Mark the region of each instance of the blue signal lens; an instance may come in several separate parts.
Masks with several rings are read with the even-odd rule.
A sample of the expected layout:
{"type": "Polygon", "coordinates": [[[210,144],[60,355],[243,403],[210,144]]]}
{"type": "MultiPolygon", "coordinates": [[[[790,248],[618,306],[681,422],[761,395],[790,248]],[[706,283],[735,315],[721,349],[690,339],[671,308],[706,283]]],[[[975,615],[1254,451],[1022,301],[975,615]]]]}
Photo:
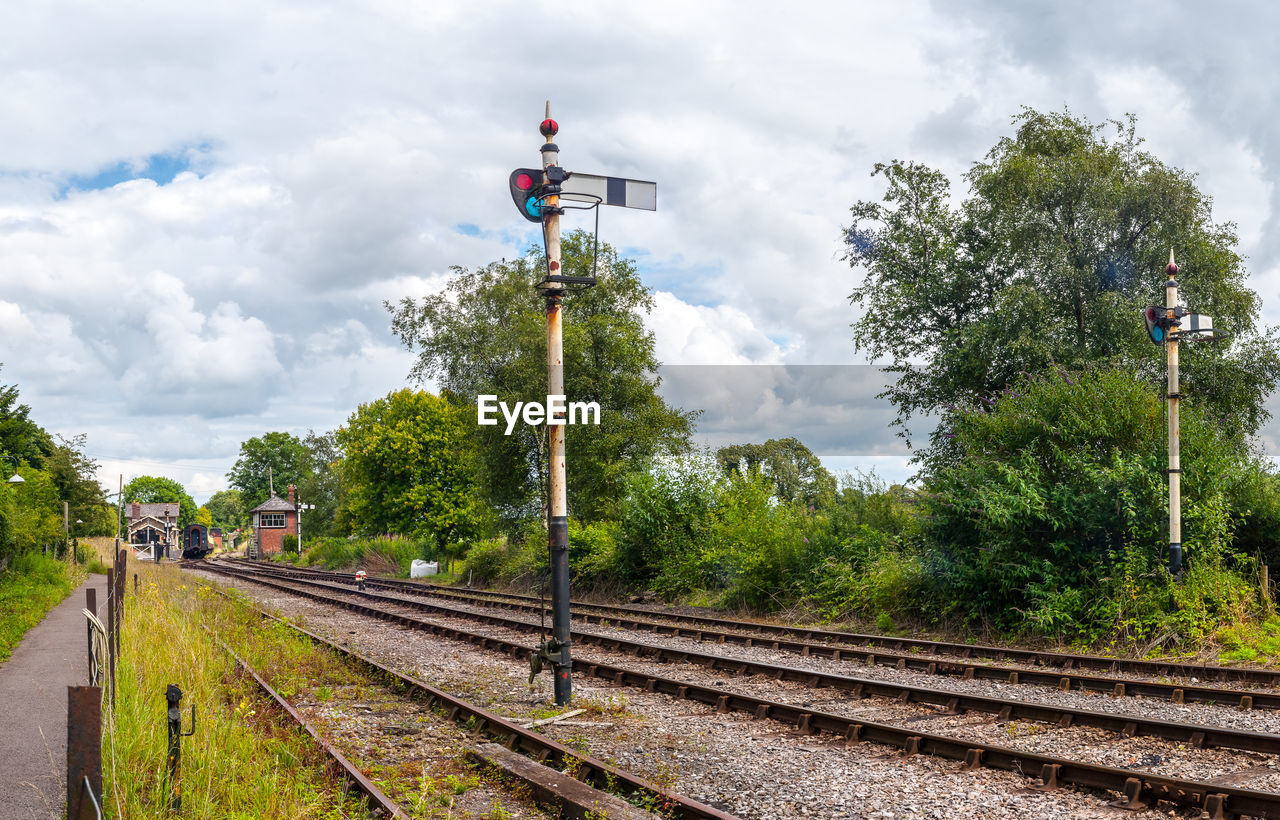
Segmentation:
{"type": "Polygon", "coordinates": [[[1164,329],[1158,326],[1152,327],[1152,333],[1153,339],[1157,342],[1162,342],[1164,339],[1164,329]]]}
{"type": "Polygon", "coordinates": [[[537,218],[541,218],[542,214],[541,206],[539,200],[535,197],[531,197],[525,201],[525,210],[529,215],[537,218]]]}

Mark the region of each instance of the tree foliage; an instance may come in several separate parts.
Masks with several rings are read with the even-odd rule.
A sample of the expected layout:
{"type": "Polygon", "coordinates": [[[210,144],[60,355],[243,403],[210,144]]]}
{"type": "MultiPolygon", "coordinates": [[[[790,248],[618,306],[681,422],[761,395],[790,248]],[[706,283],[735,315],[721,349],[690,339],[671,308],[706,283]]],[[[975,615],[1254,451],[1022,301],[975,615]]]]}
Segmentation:
{"type": "MultiPolygon", "coordinates": [[[[565,297],[563,311],[564,380],[569,401],[597,401],[601,407],[600,424],[567,426],[569,510],[583,521],[606,516],[621,495],[626,474],[648,463],[655,455],[687,449],[693,415],[669,406],[656,392],[659,382],[653,335],[645,329],[642,316],[653,308],[652,293],[641,284],[633,263],[602,242],[599,251],[598,286],[565,297]]],[[[446,297],[407,298],[389,308],[394,332],[419,356],[410,376],[417,380],[436,379],[451,402],[475,418],[477,395],[490,394],[514,407],[516,401],[545,401],[547,380],[544,300],[535,286],[545,274],[545,256],[535,247],[521,259],[497,262],[472,271],[457,266],[446,297]]],[[[471,427],[479,446],[482,484],[486,497],[509,521],[536,514],[546,505],[546,428],[519,424],[509,437],[504,427],[471,427]]],[[[563,273],[571,275],[591,274],[592,235],[576,230],[566,235],[562,245],[563,273]]]]}
{"type": "Polygon", "coordinates": [[[216,492],[210,497],[204,506],[209,511],[212,522],[211,526],[219,528],[228,533],[247,524],[247,509],[243,502],[243,498],[239,490],[230,489],[216,492]]]}
{"type": "Polygon", "coordinates": [[[337,440],[336,431],[319,434],[312,430],[308,432],[302,441],[306,451],[306,466],[298,482],[299,502],[315,505],[315,510],[306,510],[303,531],[304,538],[341,535],[337,520],[344,497],[344,486],[342,482],[343,455],[337,440]]]}
{"type": "Polygon", "coordinates": [[[143,475],[135,478],[124,485],[122,496],[124,504],[128,505],[134,502],[145,503],[179,503],[178,527],[184,527],[194,522],[197,506],[182,484],[170,478],[143,475]]]}
{"type": "Polygon", "coordinates": [[[836,478],[823,467],[817,456],[795,437],[782,439],[771,439],[761,444],[741,444],[722,447],[716,453],[717,462],[726,472],[747,474],[756,469],[773,481],[777,497],[785,501],[797,501],[810,506],[825,506],[831,503],[837,490],[836,478]]]}
{"type": "Polygon", "coordinates": [[[260,437],[254,437],[242,442],[238,459],[227,475],[230,486],[240,491],[246,510],[252,509],[270,497],[270,487],[274,487],[277,495],[283,496],[288,485],[298,485],[306,474],[309,466],[309,454],[303,442],[291,434],[283,432],[269,432],[260,437]]]}
{"type": "MultiPolygon", "coordinates": [[[[1095,367],[1082,372],[1025,377],[992,401],[956,411],[927,462],[926,492],[921,499],[924,534],[931,544],[941,610],[1009,628],[1029,622],[1051,633],[1081,634],[1093,629],[1149,632],[1159,617],[1147,611],[1134,623],[1125,623],[1136,601],[1149,605],[1167,592],[1168,575],[1163,568],[1167,530],[1163,401],[1131,372],[1095,367]]],[[[1232,511],[1248,508],[1256,477],[1266,469],[1239,434],[1217,423],[1207,411],[1192,403],[1182,411],[1183,542],[1191,580],[1213,577],[1219,590],[1207,597],[1188,591],[1176,607],[1189,619],[1197,612],[1210,623],[1212,612],[1253,597],[1248,584],[1230,571],[1246,560],[1231,548],[1243,523],[1232,511]]],[[[1171,628],[1185,637],[1184,624],[1171,628]]]]}
{"type": "Polygon", "coordinates": [[[485,513],[476,482],[474,458],[467,428],[472,422],[466,412],[427,392],[403,389],[361,406],[335,434],[345,454],[344,475],[349,485],[342,516],[354,531],[361,534],[394,533],[432,539],[441,552],[457,551],[483,532],[485,513]]]}
{"type": "Polygon", "coordinates": [[[853,205],[853,223],[845,232],[846,258],[866,274],[849,298],[862,312],[854,324],[856,345],[878,360],[888,359],[897,382],[885,393],[897,408],[899,426],[915,414],[945,414],[949,407],[998,393],[1026,373],[1079,369],[1094,363],[1140,371],[1155,382],[1160,366],[1138,312],[1144,305],[1165,302],[1164,269],[1171,248],[1177,253],[1183,292],[1194,310],[1208,314],[1234,338],[1226,345],[1188,345],[1182,359],[1186,395],[1234,430],[1254,433],[1268,416],[1262,404],[1280,375],[1280,357],[1274,332],[1258,327],[1259,297],[1247,287],[1233,224],[1213,222],[1210,199],[1197,189],[1193,175],[1165,164],[1143,149],[1134,118],[1100,125],[1064,112],[1046,114],[1027,109],[1015,118],[1016,134],[1003,139],[965,175],[969,197],[953,208],[946,176],[917,162],[877,163],[873,172],[888,184],[882,200],[853,205]]]}

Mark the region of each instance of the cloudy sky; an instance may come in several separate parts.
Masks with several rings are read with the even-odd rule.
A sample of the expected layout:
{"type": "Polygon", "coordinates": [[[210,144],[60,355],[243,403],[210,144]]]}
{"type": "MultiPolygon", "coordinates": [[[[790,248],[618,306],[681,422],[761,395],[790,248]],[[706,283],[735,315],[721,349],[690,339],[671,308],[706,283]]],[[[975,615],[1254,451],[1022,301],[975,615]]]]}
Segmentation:
{"type": "MultiPolygon", "coordinates": [[[[1098,120],[1134,112],[1149,148],[1165,161],[1197,172],[1220,220],[1235,220],[1268,323],[1280,324],[1280,69],[1272,40],[1279,15],[1263,4],[1137,3],[536,3],[432,2],[112,4],[51,2],[4,5],[0,20],[0,383],[17,383],[38,422],[65,436],[85,431],[106,483],[146,473],[177,477],[200,501],[221,487],[243,439],[272,430],[332,429],[360,403],[404,385],[412,360],[391,335],[381,300],[439,294],[452,265],[472,266],[519,255],[536,236],[509,200],[505,180],[512,167],[537,164],[544,101],[550,98],[566,169],[658,180],[658,212],[606,210],[600,236],[635,258],[658,303],[649,319],[662,361],[674,365],[857,365],[847,295],[858,277],[840,258],[840,231],[854,200],[879,196],[872,163],[897,158],[922,160],[957,177],[1001,135],[1021,106],[1071,110],[1098,120]]],[[[708,407],[703,437],[786,435],[789,411],[832,466],[875,465],[890,478],[909,475],[901,445],[882,433],[887,413],[851,400],[826,408],[803,407],[806,382],[872,381],[870,368],[769,369],[721,380],[699,405],[696,369],[672,371],[686,405],[708,407]],[[760,372],[785,375],[785,385],[758,384],[760,372]]]]}

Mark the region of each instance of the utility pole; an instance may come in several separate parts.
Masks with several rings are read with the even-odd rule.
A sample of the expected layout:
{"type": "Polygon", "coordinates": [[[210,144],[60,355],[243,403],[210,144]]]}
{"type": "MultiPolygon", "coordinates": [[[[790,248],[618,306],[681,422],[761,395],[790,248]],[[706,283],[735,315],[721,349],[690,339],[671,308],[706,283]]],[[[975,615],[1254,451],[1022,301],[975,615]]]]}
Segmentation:
{"type": "MultiPolygon", "coordinates": [[[[570,597],[568,559],[565,420],[561,412],[547,419],[549,460],[548,528],[552,595],[552,638],[559,650],[558,658],[553,657],[554,693],[556,705],[569,705],[572,695],[570,636],[570,597]]],[[[558,125],[550,116],[550,105],[548,100],[540,132],[546,139],[541,151],[545,183],[556,185],[555,192],[543,198],[543,226],[549,276],[561,276],[561,252],[559,190],[557,183],[562,176],[556,170],[559,166],[558,147],[553,140],[558,131],[558,125]]],[[[562,300],[565,292],[562,282],[544,282],[547,336],[548,396],[564,396],[562,331],[562,300]]]]}
{"type": "Polygon", "coordinates": [[[1180,314],[1178,300],[1178,283],[1175,278],[1179,269],[1174,260],[1174,254],[1171,248],[1169,262],[1166,268],[1166,320],[1169,324],[1166,340],[1168,420],[1168,488],[1169,542],[1168,569],[1171,575],[1177,577],[1181,574],[1183,559],[1181,536],[1180,484],[1181,472],[1180,463],[1179,382],[1179,338],[1180,314]]]}

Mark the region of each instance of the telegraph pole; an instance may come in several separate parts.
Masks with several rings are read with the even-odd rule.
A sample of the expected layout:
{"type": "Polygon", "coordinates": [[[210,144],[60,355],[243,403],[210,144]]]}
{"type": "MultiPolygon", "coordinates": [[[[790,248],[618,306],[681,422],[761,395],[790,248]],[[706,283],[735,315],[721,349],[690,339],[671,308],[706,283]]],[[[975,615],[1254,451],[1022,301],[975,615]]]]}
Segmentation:
{"type": "Polygon", "coordinates": [[[1169,262],[1166,269],[1166,319],[1168,326],[1166,341],[1167,365],[1168,445],[1169,571],[1175,578],[1181,574],[1183,559],[1181,536],[1180,484],[1181,472],[1180,464],[1179,383],[1179,338],[1180,314],[1178,302],[1178,283],[1175,277],[1179,270],[1174,260],[1174,254],[1171,248],[1169,262]]]}
{"type": "MultiPolygon", "coordinates": [[[[552,659],[555,701],[558,706],[569,705],[572,695],[570,640],[570,599],[568,557],[565,427],[563,414],[547,419],[549,458],[548,526],[552,596],[552,638],[559,650],[559,656],[552,659]]],[[[540,132],[546,139],[541,148],[544,182],[555,186],[553,192],[543,198],[543,225],[549,277],[561,276],[561,255],[559,187],[555,184],[561,175],[551,170],[558,167],[558,147],[553,140],[558,131],[558,124],[550,118],[550,105],[548,100],[540,132]]],[[[564,396],[562,329],[562,300],[565,292],[562,283],[549,281],[543,285],[547,323],[548,396],[564,396]]]]}

